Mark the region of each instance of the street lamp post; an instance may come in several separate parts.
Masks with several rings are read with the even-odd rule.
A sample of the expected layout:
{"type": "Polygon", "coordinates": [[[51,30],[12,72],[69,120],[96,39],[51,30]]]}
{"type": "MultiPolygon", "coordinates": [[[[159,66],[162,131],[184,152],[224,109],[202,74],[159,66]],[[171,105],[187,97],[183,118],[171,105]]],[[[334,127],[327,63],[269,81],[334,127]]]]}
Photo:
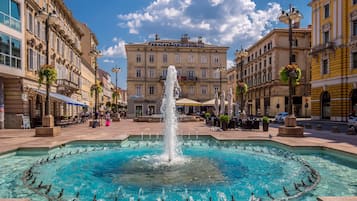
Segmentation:
{"type": "MultiPolygon", "coordinates": [[[[248,52],[242,48],[241,49],[241,50],[237,52],[236,51],[236,56],[239,60],[240,58],[240,62],[238,63],[240,67],[240,79],[241,80],[237,79],[237,88],[239,84],[239,82],[244,82],[243,79],[243,70],[244,58],[248,56],[248,52]]],[[[243,98],[244,94],[245,93],[241,92],[240,97],[240,111],[242,115],[243,113],[243,108],[244,110],[243,102],[243,98]]],[[[237,70],[238,72],[238,69],[237,70]]]]}
{"type": "MultiPolygon", "coordinates": [[[[55,10],[54,9],[51,13],[47,10],[49,9],[44,7],[36,13],[36,17],[45,22],[45,34],[46,54],[46,63],[48,66],[50,62],[49,43],[49,31],[50,25],[54,23],[58,18],[58,17],[55,10]]],[[[50,90],[50,84],[48,79],[50,78],[46,77],[46,90],[45,109],[45,116],[50,116],[50,96],[49,98],[50,90]]]]}
{"type": "Polygon", "coordinates": [[[118,74],[121,70],[121,68],[119,67],[114,67],[113,69],[112,67],[112,72],[115,73],[115,81],[116,85],[115,92],[115,98],[116,108],[116,112],[118,115],[118,74]]]}
{"type": "MultiPolygon", "coordinates": [[[[295,23],[299,23],[302,17],[302,16],[299,11],[290,5],[290,7],[288,11],[282,11],[281,15],[279,17],[279,21],[289,25],[289,33],[288,31],[289,37],[289,64],[292,64],[292,55],[293,57],[292,50],[292,24],[295,23]]],[[[289,73],[288,80],[289,93],[288,100],[288,111],[289,117],[286,118],[288,118],[285,122],[285,126],[292,126],[292,127],[296,126],[296,118],[293,112],[292,105],[292,96],[294,88],[294,86],[292,82],[292,76],[296,77],[296,73],[294,76],[294,73],[289,73]]]]}

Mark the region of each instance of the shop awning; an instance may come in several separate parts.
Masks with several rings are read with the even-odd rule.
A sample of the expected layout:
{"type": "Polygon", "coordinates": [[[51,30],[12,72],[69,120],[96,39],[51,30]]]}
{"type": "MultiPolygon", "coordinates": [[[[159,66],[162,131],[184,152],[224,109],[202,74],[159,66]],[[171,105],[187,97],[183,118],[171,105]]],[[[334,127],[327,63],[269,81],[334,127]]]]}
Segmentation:
{"type": "Polygon", "coordinates": [[[177,106],[200,106],[201,104],[201,103],[194,100],[192,100],[187,98],[183,98],[176,101],[176,103],[177,106]]]}
{"type": "MultiPolygon", "coordinates": [[[[74,105],[78,106],[87,107],[87,105],[83,103],[73,99],[67,96],[57,93],[50,92],[50,97],[64,102],[67,104],[74,105]]],[[[46,95],[46,92],[44,90],[36,89],[33,88],[33,90],[44,95],[46,95]]]]}
{"type": "MultiPolygon", "coordinates": [[[[206,101],[202,103],[202,106],[214,106],[215,104],[215,99],[211,99],[211,100],[206,101]]],[[[225,105],[228,105],[228,101],[225,101],[225,105]]],[[[218,99],[218,104],[220,104],[220,99],[218,99]]]]}

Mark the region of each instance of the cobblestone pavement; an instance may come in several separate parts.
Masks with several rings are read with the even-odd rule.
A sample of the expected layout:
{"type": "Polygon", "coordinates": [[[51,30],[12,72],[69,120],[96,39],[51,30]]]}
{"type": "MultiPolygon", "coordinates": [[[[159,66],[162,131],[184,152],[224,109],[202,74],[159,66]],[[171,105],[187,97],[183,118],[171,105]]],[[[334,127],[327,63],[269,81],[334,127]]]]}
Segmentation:
{"type": "MultiPolygon", "coordinates": [[[[119,122],[112,122],[109,127],[104,126],[93,128],[88,126],[88,122],[83,124],[73,125],[63,128],[62,127],[60,136],[52,137],[34,137],[35,133],[35,129],[6,129],[0,130],[0,140],[1,142],[0,153],[9,152],[18,148],[39,147],[46,147],[51,148],[68,142],[80,140],[122,140],[126,138],[130,135],[161,135],[163,131],[163,123],[158,123],[136,122],[130,119],[126,119],[119,122]]],[[[333,133],[329,130],[325,130],[305,129],[304,133],[305,137],[301,138],[289,137],[277,137],[278,130],[277,126],[271,126],[268,132],[262,132],[262,126],[258,129],[248,130],[234,129],[236,130],[221,131],[205,125],[201,120],[197,122],[180,122],[178,128],[178,135],[211,135],[217,139],[226,140],[270,140],[293,146],[315,146],[332,148],[346,152],[357,154],[357,135],[348,135],[345,133],[333,133]],[[270,139],[269,135],[273,136],[270,139]]]]}

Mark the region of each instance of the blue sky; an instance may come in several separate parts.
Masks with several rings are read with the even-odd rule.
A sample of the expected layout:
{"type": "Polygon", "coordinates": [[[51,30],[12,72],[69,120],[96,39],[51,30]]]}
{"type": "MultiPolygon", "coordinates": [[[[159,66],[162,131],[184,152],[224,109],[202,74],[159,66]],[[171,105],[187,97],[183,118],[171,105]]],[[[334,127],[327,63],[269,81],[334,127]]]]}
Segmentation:
{"type": "MultiPolygon", "coordinates": [[[[99,60],[99,67],[111,73],[111,68],[117,66],[123,70],[119,73],[118,82],[118,86],[125,89],[126,87],[126,77],[127,71],[125,50],[124,47],[126,43],[139,43],[152,40],[155,34],[158,33],[161,39],[179,39],[181,35],[187,33],[193,41],[199,36],[203,37],[204,42],[212,44],[230,47],[227,54],[228,65],[232,65],[235,50],[248,47],[274,28],[286,28],[287,25],[277,22],[277,16],[281,10],[285,10],[289,8],[289,4],[291,4],[300,10],[304,17],[300,26],[305,27],[311,23],[311,8],[307,5],[311,0],[277,0],[273,1],[261,0],[150,0],[104,0],[100,1],[90,0],[64,0],[67,6],[72,12],[75,18],[88,25],[95,34],[99,42],[98,49],[102,51],[103,55],[99,60]]],[[[115,81],[115,76],[112,74],[112,80],[115,81]]]]}

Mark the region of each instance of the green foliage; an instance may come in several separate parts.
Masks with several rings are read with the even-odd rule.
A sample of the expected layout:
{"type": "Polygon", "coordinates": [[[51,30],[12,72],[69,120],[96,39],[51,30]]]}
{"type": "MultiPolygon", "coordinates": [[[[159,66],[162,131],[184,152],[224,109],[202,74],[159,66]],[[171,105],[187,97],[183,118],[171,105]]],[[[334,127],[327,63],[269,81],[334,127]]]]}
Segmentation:
{"type": "Polygon", "coordinates": [[[206,111],[205,116],[206,119],[211,117],[211,115],[208,111],[207,113],[206,111]]]}
{"type": "Polygon", "coordinates": [[[246,94],[248,91],[248,85],[246,83],[242,82],[241,83],[240,82],[236,88],[236,92],[237,96],[239,94],[246,94]]]}
{"type": "Polygon", "coordinates": [[[230,120],[228,115],[220,115],[219,118],[221,122],[225,122],[228,123],[229,121],[230,120]]]}
{"type": "Polygon", "coordinates": [[[97,93],[102,93],[103,92],[103,88],[101,83],[97,82],[97,83],[92,85],[90,91],[91,97],[92,97],[94,92],[97,91],[97,93]]]}
{"type": "Polygon", "coordinates": [[[263,116],[262,121],[264,123],[269,123],[269,118],[267,116],[263,116]]]}
{"type": "Polygon", "coordinates": [[[45,82],[43,81],[47,82],[44,84],[48,84],[50,85],[54,83],[52,82],[55,82],[57,78],[57,72],[54,66],[47,64],[46,64],[42,66],[39,71],[39,80],[38,78],[39,87],[45,82]]]}

